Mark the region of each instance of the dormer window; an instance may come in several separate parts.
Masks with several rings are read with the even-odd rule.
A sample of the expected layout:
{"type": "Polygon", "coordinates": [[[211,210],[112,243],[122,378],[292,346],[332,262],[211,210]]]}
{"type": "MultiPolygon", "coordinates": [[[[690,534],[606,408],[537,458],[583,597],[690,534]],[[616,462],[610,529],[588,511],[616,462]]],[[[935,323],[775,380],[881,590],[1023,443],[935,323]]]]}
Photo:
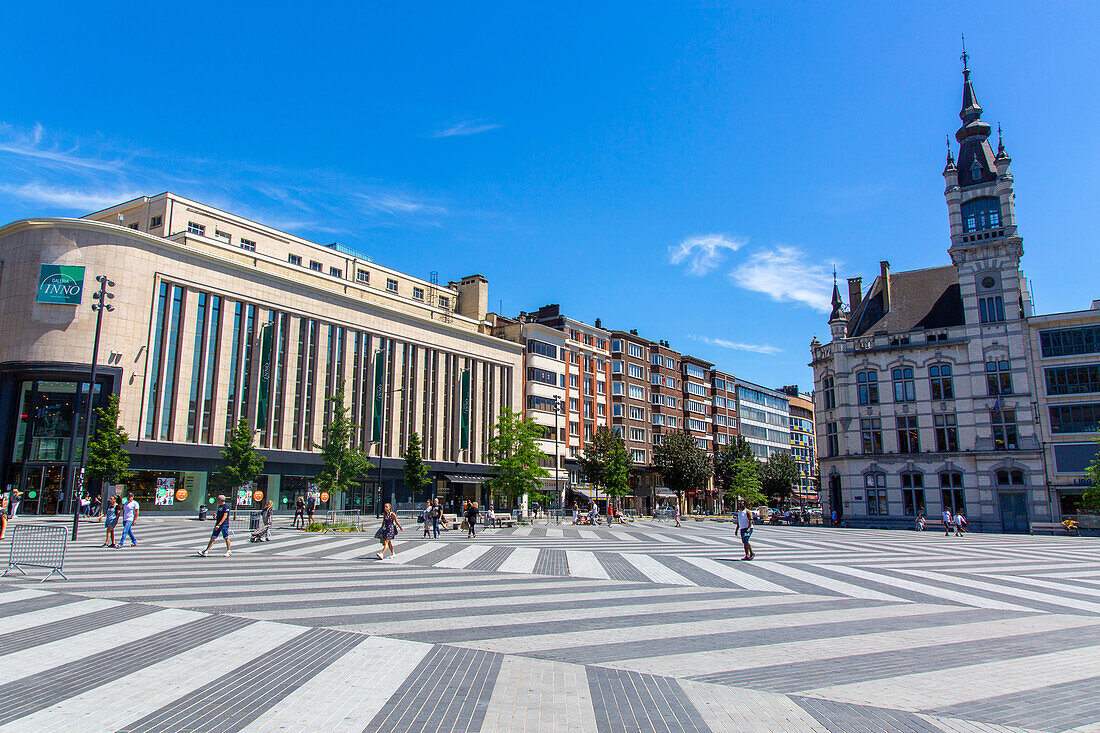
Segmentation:
{"type": "Polygon", "coordinates": [[[976,158],[972,164],[970,168],[971,176],[973,181],[979,181],[982,176],[982,167],[976,158]]]}

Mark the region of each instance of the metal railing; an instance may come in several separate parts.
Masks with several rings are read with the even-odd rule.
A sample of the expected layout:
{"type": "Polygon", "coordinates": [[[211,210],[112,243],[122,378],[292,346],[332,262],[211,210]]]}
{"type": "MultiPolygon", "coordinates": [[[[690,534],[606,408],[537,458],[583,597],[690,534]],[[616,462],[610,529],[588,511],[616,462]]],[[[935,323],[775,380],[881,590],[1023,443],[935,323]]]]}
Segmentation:
{"type": "Polygon", "coordinates": [[[21,524],[13,527],[8,566],[3,575],[14,569],[25,575],[24,567],[35,567],[51,570],[40,582],[43,582],[55,573],[68,580],[62,571],[68,539],[66,527],[58,525],[21,524]]]}

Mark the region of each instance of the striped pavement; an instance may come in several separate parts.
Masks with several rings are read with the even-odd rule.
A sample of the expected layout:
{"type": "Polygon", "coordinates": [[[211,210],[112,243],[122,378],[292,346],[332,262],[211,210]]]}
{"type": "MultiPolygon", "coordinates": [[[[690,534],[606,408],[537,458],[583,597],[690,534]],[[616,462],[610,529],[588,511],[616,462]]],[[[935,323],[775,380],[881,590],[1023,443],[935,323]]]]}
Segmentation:
{"type": "Polygon", "coordinates": [[[1022,537],[762,527],[753,536],[759,559],[745,563],[728,525],[701,523],[678,529],[646,522],[617,528],[529,527],[423,541],[413,527],[401,535],[395,559],[370,559],[377,546],[370,536],[309,535],[278,528],[271,543],[238,542],[232,558],[194,556],[210,524],[157,518],[138,526],[138,548],[99,549],[92,524],[69,552],[66,581],[11,577],[0,580],[0,614],[7,632],[0,637],[0,731],[557,731],[1000,731],[1087,731],[1100,719],[1100,543],[1087,538],[1022,537]]]}

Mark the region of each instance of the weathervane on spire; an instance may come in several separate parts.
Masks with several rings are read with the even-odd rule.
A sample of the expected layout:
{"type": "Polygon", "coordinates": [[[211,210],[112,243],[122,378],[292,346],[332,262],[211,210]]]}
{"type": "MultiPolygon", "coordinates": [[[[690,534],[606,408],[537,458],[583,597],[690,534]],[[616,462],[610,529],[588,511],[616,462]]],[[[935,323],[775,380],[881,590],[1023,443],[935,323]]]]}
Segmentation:
{"type": "Polygon", "coordinates": [[[968,62],[969,57],[965,47],[965,34],[962,34],[962,54],[960,58],[963,62],[964,70],[963,68],[964,74],[969,73],[968,62]]]}

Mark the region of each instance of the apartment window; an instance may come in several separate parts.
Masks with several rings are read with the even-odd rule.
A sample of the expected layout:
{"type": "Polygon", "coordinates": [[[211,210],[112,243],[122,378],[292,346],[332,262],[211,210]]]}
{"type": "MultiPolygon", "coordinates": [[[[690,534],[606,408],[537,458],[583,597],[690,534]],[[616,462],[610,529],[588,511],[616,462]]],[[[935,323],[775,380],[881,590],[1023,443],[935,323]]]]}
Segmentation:
{"type": "Polygon", "coordinates": [[[1021,486],[1025,484],[1024,475],[1023,471],[1018,469],[1009,470],[1003,469],[996,471],[996,483],[1000,486],[1021,486]]]}
{"type": "Polygon", "coordinates": [[[157,215],[150,218],[149,225],[149,229],[159,228],[162,224],[162,216],[157,215]]]}
{"type": "Polygon", "coordinates": [[[569,398],[569,407],[572,412],[577,412],[579,405],[579,400],[576,398],[569,398]]]}
{"type": "Polygon", "coordinates": [[[550,371],[532,367],[528,367],[527,372],[527,377],[528,381],[533,381],[551,385],[556,385],[558,380],[555,373],[550,371]]]}
{"type": "Polygon", "coordinates": [[[394,293],[398,292],[398,284],[397,280],[393,279],[387,279],[386,284],[386,290],[394,293]]]}
{"type": "Polygon", "coordinates": [[[583,381],[583,394],[588,395],[593,395],[593,379],[585,377],[583,381]]]}
{"type": "Polygon", "coordinates": [[[413,287],[412,292],[412,298],[419,300],[424,300],[424,289],[417,287],[413,287]]]}
{"type": "Polygon", "coordinates": [[[570,387],[577,388],[579,384],[579,380],[578,375],[574,374],[570,374],[569,379],[570,387]]]}
{"type": "Polygon", "coordinates": [[[205,236],[205,226],[194,222],[189,221],[187,227],[189,233],[201,236],[205,236]]]}
{"type": "Polygon", "coordinates": [[[631,399],[645,400],[645,391],[643,387],[635,385],[630,385],[629,390],[629,395],[631,399]]]}
{"type": "Polygon", "coordinates": [[[622,417],[624,413],[624,406],[620,403],[615,403],[612,407],[612,413],[613,417],[622,417]]]}
{"type": "Polygon", "coordinates": [[[687,400],[686,406],[689,411],[703,413],[707,413],[707,406],[705,403],[693,400],[687,400]]]}
{"type": "Polygon", "coordinates": [[[575,422],[570,422],[569,427],[569,432],[570,436],[575,436],[573,437],[579,436],[579,423],[575,422]]]}
{"type": "Polygon", "coordinates": [[[1100,404],[1089,403],[1053,406],[1049,408],[1052,433],[1058,434],[1067,433],[1081,433],[1096,432],[1100,423],[1100,404]]]}
{"type": "Polygon", "coordinates": [[[292,254],[288,254],[288,263],[292,265],[299,266],[302,264],[302,259],[300,256],[292,254]]]}
{"type": "Polygon", "coordinates": [[[705,370],[693,364],[687,364],[685,367],[685,371],[688,376],[705,381],[707,374],[705,370]]]}
{"type": "Polygon", "coordinates": [[[916,416],[899,416],[897,421],[898,453],[920,453],[918,421],[916,416]]]}
{"type": "Polygon", "coordinates": [[[527,409],[543,410],[550,412],[554,412],[556,408],[556,399],[534,395],[527,395],[527,409]]]}
{"type": "Polygon", "coordinates": [[[903,511],[906,516],[913,516],[925,514],[925,493],[923,488],[923,476],[919,473],[902,473],[901,477],[903,504],[903,511]]]}
{"type": "Polygon", "coordinates": [[[1045,370],[1047,395],[1087,394],[1100,392],[1100,365],[1086,365],[1049,368],[1045,370]]]}
{"type": "Polygon", "coordinates": [[[860,425],[863,453],[868,454],[879,454],[883,452],[883,446],[881,424],[881,419],[877,418],[865,418],[860,420],[860,425]]]}
{"type": "Polygon", "coordinates": [[[1085,326],[1074,328],[1040,331],[1040,344],[1043,358],[1091,354],[1100,352],[1100,326],[1085,326]]]}
{"type": "Polygon", "coordinates": [[[622,352],[622,341],[617,339],[611,340],[611,352],[622,352]]]}
{"type": "Polygon", "coordinates": [[[315,261],[310,261],[309,267],[311,271],[319,272],[323,272],[323,266],[321,262],[315,261]]]}
{"type": "Polygon", "coordinates": [[[676,379],[671,377],[665,377],[665,386],[666,386],[672,389],[675,389],[677,385],[676,379]]]}
{"type": "Polygon", "coordinates": [[[879,403],[877,376],[877,371],[859,371],[857,375],[858,401],[860,405],[875,404],[879,403]]]}
{"type": "Polygon", "coordinates": [[[905,367],[892,369],[894,397],[894,402],[908,402],[915,401],[915,393],[914,372],[911,367],[905,367]]]}
{"type": "Polygon", "coordinates": [[[612,395],[620,396],[625,393],[625,387],[624,383],[620,382],[612,382],[612,395]]]}
{"type": "Polygon", "coordinates": [[[597,395],[606,395],[606,382],[601,380],[596,382],[596,391],[597,395]]]}
{"type": "Polygon", "coordinates": [[[667,427],[674,429],[680,427],[679,418],[670,415],[666,417],[666,423],[667,427]]]}
{"type": "Polygon", "coordinates": [[[726,400],[724,397],[720,397],[716,396],[714,399],[714,406],[721,408],[726,408],[726,400]]]}
{"type": "Polygon", "coordinates": [[[953,386],[952,369],[949,364],[936,364],[929,367],[930,383],[930,392],[932,400],[949,400],[954,399],[953,386]]]}
{"type": "Polygon", "coordinates": [[[705,421],[693,418],[688,418],[688,425],[689,429],[698,432],[707,432],[707,424],[705,421]]]}
{"type": "Polygon", "coordinates": [[[329,271],[329,275],[336,278],[342,278],[342,269],[330,266],[329,271]]]}
{"type": "Polygon", "coordinates": [[[722,390],[726,390],[726,384],[724,380],[716,378],[714,381],[714,385],[717,389],[722,390]]]}
{"type": "Polygon", "coordinates": [[[1006,360],[986,362],[986,366],[987,386],[989,395],[1008,395],[1013,393],[1012,378],[1009,361],[1006,360]]]}
{"type": "Polygon", "coordinates": [[[990,296],[979,298],[978,302],[980,319],[981,323],[1000,322],[1005,320],[1005,314],[1002,296],[990,296]]]}
{"type": "Polygon", "coordinates": [[[642,346],[635,344],[628,344],[628,353],[631,357],[635,357],[640,359],[644,359],[644,350],[642,346]]]}
{"type": "Polygon", "coordinates": [[[583,417],[587,419],[591,419],[593,415],[593,403],[589,400],[585,400],[583,404],[583,417]]]}
{"type": "Polygon", "coordinates": [[[450,305],[450,301],[449,297],[441,296],[439,298],[439,307],[443,309],[449,309],[450,305]]]}
{"type": "Polygon", "coordinates": [[[934,429],[936,441],[936,450],[940,452],[954,452],[959,450],[958,441],[957,419],[955,414],[938,414],[933,417],[934,423],[934,429]]]}
{"type": "Polygon", "coordinates": [[[218,239],[227,243],[231,243],[231,236],[229,233],[219,230],[215,229],[214,238],[218,239]]]}
{"type": "Polygon", "coordinates": [[[532,339],[528,339],[526,343],[528,353],[542,355],[554,359],[558,359],[558,351],[555,345],[532,339]]]}
{"type": "Polygon", "coordinates": [[[939,476],[941,491],[941,500],[943,508],[951,510],[953,514],[965,510],[965,496],[963,487],[963,474],[959,472],[943,472],[939,476]]]}
{"type": "Polygon", "coordinates": [[[631,364],[628,367],[628,373],[630,377],[640,379],[644,379],[644,369],[641,365],[631,364]]]}
{"type": "Polygon", "coordinates": [[[589,443],[592,439],[592,426],[586,423],[584,426],[584,439],[585,443],[589,443]]]}
{"type": "Polygon", "coordinates": [[[612,360],[612,374],[619,374],[623,373],[624,362],[619,360],[612,360]]]}
{"type": "Polygon", "coordinates": [[[646,453],[644,450],[634,449],[631,453],[632,459],[634,463],[639,464],[646,464],[646,453]]]}
{"type": "Polygon", "coordinates": [[[661,375],[654,373],[650,375],[651,384],[655,385],[659,385],[663,382],[661,375]]]}
{"type": "Polygon", "coordinates": [[[691,394],[702,397],[707,397],[707,389],[702,385],[692,382],[686,382],[686,391],[691,394]]]}
{"type": "Polygon", "coordinates": [[[674,359],[670,357],[665,357],[665,364],[666,368],[670,369],[674,369],[676,368],[674,359]]]}
{"type": "Polygon", "coordinates": [[[652,425],[659,425],[663,426],[665,424],[664,415],[659,413],[652,413],[652,425]]]}
{"type": "Polygon", "coordinates": [[[660,366],[662,363],[662,357],[656,353],[651,353],[651,363],[656,366],[660,366]]]}
{"type": "Polygon", "coordinates": [[[671,396],[666,396],[665,405],[671,408],[676,408],[678,405],[678,398],[671,396]]]}
{"type": "Polygon", "coordinates": [[[865,485],[867,500],[867,513],[870,515],[888,515],[888,507],[886,489],[886,473],[876,472],[865,474],[865,485]]]}
{"type": "Polygon", "coordinates": [[[631,406],[629,411],[629,415],[630,419],[643,421],[646,420],[646,412],[644,408],[639,407],[635,406],[631,406]]]}
{"type": "Polygon", "coordinates": [[[646,442],[646,432],[644,429],[636,428],[631,427],[630,430],[630,440],[637,442],[646,442]]]}
{"type": "Polygon", "coordinates": [[[1018,446],[1018,432],[1017,428],[1015,410],[992,410],[990,416],[993,433],[994,446],[995,450],[1015,450],[1018,446]]]}
{"type": "Polygon", "coordinates": [[[241,238],[239,244],[239,245],[243,250],[255,252],[256,250],[256,242],[252,240],[241,238]]]}
{"type": "Polygon", "coordinates": [[[714,415],[714,424],[717,425],[723,426],[727,425],[727,419],[725,415],[714,415]]]}
{"type": "Polygon", "coordinates": [[[599,402],[596,406],[597,417],[605,417],[606,415],[605,406],[603,402],[599,402]]]}
{"type": "Polygon", "coordinates": [[[717,435],[717,443],[720,445],[726,445],[728,442],[728,436],[721,433],[717,435]]]}
{"type": "Polygon", "coordinates": [[[835,457],[839,455],[839,447],[838,424],[835,422],[828,422],[826,425],[826,449],[828,457],[835,457]]]}

